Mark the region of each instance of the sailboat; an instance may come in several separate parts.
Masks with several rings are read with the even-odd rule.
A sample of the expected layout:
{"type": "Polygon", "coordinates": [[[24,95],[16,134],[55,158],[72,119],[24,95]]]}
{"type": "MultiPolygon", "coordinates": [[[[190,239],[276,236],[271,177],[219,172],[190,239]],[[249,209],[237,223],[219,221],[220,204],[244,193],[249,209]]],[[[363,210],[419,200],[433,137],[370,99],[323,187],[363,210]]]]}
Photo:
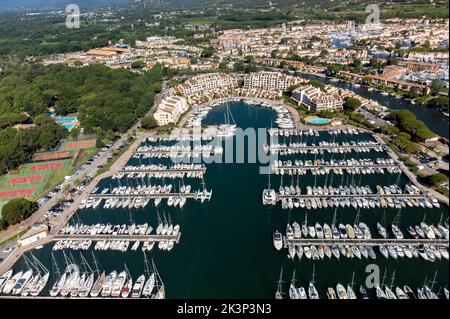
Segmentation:
{"type": "Polygon", "coordinates": [[[91,297],[97,297],[100,293],[102,289],[106,276],[104,275],[106,275],[104,271],[100,274],[100,272],[98,268],[98,264],[94,255],[92,251],[93,262],[96,269],[95,272],[98,276],[97,280],[94,282],[89,294],[90,294],[91,297]]]}
{"type": "Polygon", "coordinates": [[[283,268],[281,268],[280,275],[278,282],[277,290],[275,294],[275,299],[283,299],[282,286],[282,282],[283,284],[282,278],[283,268]]]}
{"type": "Polygon", "coordinates": [[[308,290],[308,294],[310,299],[319,299],[319,295],[317,291],[317,290],[314,285],[315,281],[315,265],[313,268],[313,272],[312,279],[309,284],[308,290]]]}
{"type": "Polygon", "coordinates": [[[38,296],[43,290],[47,284],[48,280],[50,276],[50,272],[48,270],[35,256],[31,255],[35,262],[38,268],[40,268],[38,277],[36,275],[35,281],[30,290],[30,295],[33,296],[38,296]]]}
{"type": "Polygon", "coordinates": [[[223,124],[218,126],[216,136],[219,137],[229,137],[233,136],[236,129],[236,124],[233,116],[229,107],[227,103],[226,108],[226,112],[224,116],[225,118],[225,124],[223,124]]]}
{"type": "Polygon", "coordinates": [[[354,278],[355,272],[353,272],[352,279],[352,283],[347,285],[347,289],[348,299],[357,299],[357,297],[353,289],[354,283],[354,278]]]}
{"type": "Polygon", "coordinates": [[[78,296],[83,298],[88,296],[94,284],[94,279],[95,275],[94,272],[87,262],[83,255],[80,252],[80,256],[82,261],[82,265],[84,265],[85,269],[85,278],[84,282],[80,285],[80,290],[79,288],[78,296]]]}
{"type": "Polygon", "coordinates": [[[295,286],[295,280],[296,282],[295,275],[295,269],[294,267],[293,275],[291,281],[290,287],[289,290],[289,298],[292,299],[300,299],[300,297],[296,287],[295,286]]]}
{"type": "Polygon", "coordinates": [[[154,263],[153,258],[152,261],[152,269],[154,270],[155,278],[155,282],[156,294],[152,295],[151,298],[154,299],[165,299],[165,286],[154,263]]]}
{"type": "MultiPolygon", "coordinates": [[[[64,274],[61,275],[59,268],[57,264],[54,256],[52,252],[52,260],[55,271],[57,275],[57,278],[55,282],[49,292],[50,296],[54,297],[58,296],[62,289],[65,283],[68,274],[67,270],[64,274]]],[[[66,256],[64,251],[63,250],[63,255],[65,259],[66,265],[67,267],[68,265],[67,256],[66,256]]]]}

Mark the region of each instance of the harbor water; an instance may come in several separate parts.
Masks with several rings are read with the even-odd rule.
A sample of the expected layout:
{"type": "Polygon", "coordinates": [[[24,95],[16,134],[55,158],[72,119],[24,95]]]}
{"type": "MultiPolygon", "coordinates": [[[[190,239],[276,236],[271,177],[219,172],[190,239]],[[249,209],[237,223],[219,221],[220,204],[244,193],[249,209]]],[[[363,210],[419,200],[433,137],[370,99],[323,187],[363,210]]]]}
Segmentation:
{"type": "MultiPolygon", "coordinates": [[[[382,276],[386,270],[386,284],[390,284],[390,276],[395,271],[395,286],[409,285],[414,290],[437,273],[434,292],[449,285],[448,261],[427,262],[422,259],[385,259],[376,248],[377,260],[363,260],[342,258],[313,261],[305,259],[292,261],[287,258],[287,250],[276,251],[273,246],[272,235],[275,231],[285,232],[287,222],[303,223],[307,212],[308,224],[325,223],[331,224],[335,212],[334,208],[310,210],[300,209],[282,210],[280,206],[263,206],[261,196],[269,181],[268,175],[260,175],[260,163],[227,164],[213,163],[208,165],[204,180],[207,190],[213,189],[212,201],[202,203],[189,199],[183,209],[168,207],[164,199],[157,210],[151,201],[147,208],[133,209],[103,209],[101,204],[97,209],[80,210],[72,219],[71,223],[95,224],[100,223],[127,224],[141,224],[147,222],[156,229],[159,217],[170,216],[173,223],[181,226],[181,241],[169,252],[159,251],[156,247],[146,255],[153,260],[165,285],[167,298],[273,298],[281,268],[284,281],[283,291],[287,294],[292,273],[296,269],[297,286],[307,287],[315,267],[315,284],[321,298],[326,298],[325,292],[327,287],[350,283],[354,272],[355,290],[367,280],[366,267],[370,264],[378,265],[382,276]]],[[[108,272],[113,270],[122,271],[125,263],[134,279],[144,272],[144,257],[140,248],[134,252],[95,251],[91,250],[81,252],[92,267],[92,251],[99,264],[99,268],[108,272]]],[[[248,105],[242,102],[236,102],[229,106],[238,127],[270,128],[277,114],[270,109],[248,105]]],[[[401,228],[407,238],[406,225],[416,225],[425,219],[428,224],[448,220],[448,209],[442,205],[440,209],[412,208],[402,208],[400,216],[401,228]]],[[[398,209],[378,209],[361,209],[360,221],[365,222],[376,236],[375,224],[385,216],[388,227],[399,214],[398,209]]],[[[378,175],[353,176],[359,185],[370,185],[374,191],[377,184],[386,185],[398,183],[403,189],[407,181],[406,177],[388,174],[378,175]]],[[[304,194],[307,186],[330,184],[330,176],[313,176],[309,172],[298,180],[304,194]]],[[[353,224],[358,210],[351,208],[338,208],[336,212],[337,223],[353,224]]],[[[51,255],[53,243],[31,253],[51,271],[52,267],[51,255]]],[[[223,124],[226,107],[222,105],[213,109],[204,121],[206,125],[223,124]]],[[[269,178],[273,189],[278,189],[279,185],[295,185],[297,177],[274,175],[269,178]]],[[[361,134],[357,136],[337,136],[335,141],[365,140],[372,139],[369,135],[361,134]]],[[[387,157],[379,153],[352,154],[346,157],[363,158],[387,157]]],[[[333,186],[348,184],[350,177],[344,175],[334,177],[333,186]]],[[[320,137],[308,137],[308,144],[333,138],[327,133],[321,133],[320,137]]],[[[62,251],[54,251],[54,255],[62,272],[65,267],[62,251]]],[[[201,181],[184,178],[183,183],[192,185],[194,191],[201,187],[201,181]]],[[[100,189],[117,185],[118,181],[109,179],[101,182],[100,189]]],[[[322,159],[322,155],[293,155],[297,159],[322,159]]],[[[80,263],[80,251],[68,251],[64,252],[80,263]]],[[[137,185],[138,180],[122,179],[122,185],[137,185]]],[[[26,269],[22,258],[14,267],[15,271],[26,269]]],[[[181,179],[164,179],[166,184],[171,183],[177,188],[181,179]]],[[[56,279],[53,270],[45,294],[56,279]]],[[[130,163],[139,166],[139,161],[133,158],[130,163]]],[[[150,159],[151,163],[158,163],[162,159],[150,159]]],[[[369,294],[373,297],[375,291],[368,289],[369,294]]],[[[148,166],[149,158],[141,163],[148,166]]],[[[329,159],[331,155],[324,154],[324,158],[329,159]]],[[[440,126],[436,123],[430,127],[435,128],[440,126]]],[[[337,154],[336,159],[345,155],[337,154]]]]}

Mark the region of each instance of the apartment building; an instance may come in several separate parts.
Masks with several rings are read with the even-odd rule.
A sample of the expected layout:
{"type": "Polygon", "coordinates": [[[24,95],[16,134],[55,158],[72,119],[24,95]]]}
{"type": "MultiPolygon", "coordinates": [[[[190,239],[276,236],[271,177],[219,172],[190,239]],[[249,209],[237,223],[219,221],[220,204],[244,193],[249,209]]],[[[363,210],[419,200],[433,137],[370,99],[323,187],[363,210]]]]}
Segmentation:
{"type": "Polygon", "coordinates": [[[215,73],[205,74],[196,76],[190,79],[184,83],[178,86],[177,91],[186,95],[190,95],[195,94],[214,89],[232,88],[238,86],[238,78],[235,74],[215,73]]]}
{"type": "Polygon", "coordinates": [[[176,123],[181,115],[188,110],[188,106],[187,101],[184,97],[174,96],[169,96],[162,101],[158,107],[157,111],[154,113],[154,117],[160,126],[169,124],[170,123],[176,123]]]}
{"type": "Polygon", "coordinates": [[[343,109],[343,99],[339,95],[335,93],[331,93],[323,92],[319,89],[309,85],[304,87],[299,88],[293,91],[292,98],[300,105],[302,104],[307,107],[309,111],[319,112],[325,110],[333,112],[343,109]]]}
{"type": "Polygon", "coordinates": [[[286,91],[292,86],[298,84],[300,81],[300,79],[295,77],[283,74],[279,72],[273,72],[261,71],[263,72],[252,73],[245,76],[244,83],[245,87],[252,88],[265,89],[286,91]]]}

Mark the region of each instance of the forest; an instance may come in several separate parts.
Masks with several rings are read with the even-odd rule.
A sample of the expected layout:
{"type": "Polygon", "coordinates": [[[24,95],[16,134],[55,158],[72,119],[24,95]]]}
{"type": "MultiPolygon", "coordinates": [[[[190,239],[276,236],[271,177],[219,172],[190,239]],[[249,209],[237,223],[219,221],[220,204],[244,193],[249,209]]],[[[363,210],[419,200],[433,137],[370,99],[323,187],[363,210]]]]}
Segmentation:
{"type": "Polygon", "coordinates": [[[163,72],[162,66],[158,65],[142,75],[124,70],[112,70],[105,66],[96,64],[82,68],[75,68],[62,65],[54,65],[46,67],[39,64],[26,64],[15,67],[0,75],[0,170],[3,172],[14,168],[30,159],[33,154],[40,150],[49,150],[56,146],[60,140],[66,136],[65,130],[54,122],[48,115],[50,107],[53,107],[57,115],[78,114],[81,126],[87,134],[92,133],[102,135],[106,132],[116,134],[127,131],[137,119],[146,114],[152,105],[156,93],[160,91],[163,72]],[[17,130],[12,127],[17,123],[34,124],[34,126],[23,130],[17,130]]]}

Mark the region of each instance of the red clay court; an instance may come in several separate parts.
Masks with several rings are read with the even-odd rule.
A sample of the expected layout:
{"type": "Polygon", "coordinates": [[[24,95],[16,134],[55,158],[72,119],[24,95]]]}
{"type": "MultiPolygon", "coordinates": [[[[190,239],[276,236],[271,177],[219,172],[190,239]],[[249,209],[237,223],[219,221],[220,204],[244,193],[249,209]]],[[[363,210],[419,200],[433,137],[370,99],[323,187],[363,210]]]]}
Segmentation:
{"type": "Polygon", "coordinates": [[[56,162],[52,163],[47,163],[39,164],[35,164],[30,167],[29,172],[34,172],[46,170],[54,170],[60,168],[64,166],[64,162],[56,162]]]}
{"type": "Polygon", "coordinates": [[[0,199],[15,198],[22,198],[30,195],[34,193],[36,189],[36,187],[32,187],[28,188],[24,188],[22,189],[12,190],[0,191],[0,199]]]}
{"type": "Polygon", "coordinates": [[[17,177],[13,178],[9,179],[9,180],[6,185],[9,186],[13,186],[21,184],[36,183],[42,182],[45,176],[46,175],[33,175],[35,176],[17,177]]]}
{"type": "Polygon", "coordinates": [[[82,149],[91,148],[95,146],[96,145],[96,141],[94,140],[88,140],[86,141],[80,141],[68,143],[64,148],[67,150],[82,149]]]}
{"type": "Polygon", "coordinates": [[[69,158],[70,156],[70,152],[59,152],[55,153],[45,153],[37,154],[34,158],[35,161],[45,161],[61,159],[69,158]]]}

